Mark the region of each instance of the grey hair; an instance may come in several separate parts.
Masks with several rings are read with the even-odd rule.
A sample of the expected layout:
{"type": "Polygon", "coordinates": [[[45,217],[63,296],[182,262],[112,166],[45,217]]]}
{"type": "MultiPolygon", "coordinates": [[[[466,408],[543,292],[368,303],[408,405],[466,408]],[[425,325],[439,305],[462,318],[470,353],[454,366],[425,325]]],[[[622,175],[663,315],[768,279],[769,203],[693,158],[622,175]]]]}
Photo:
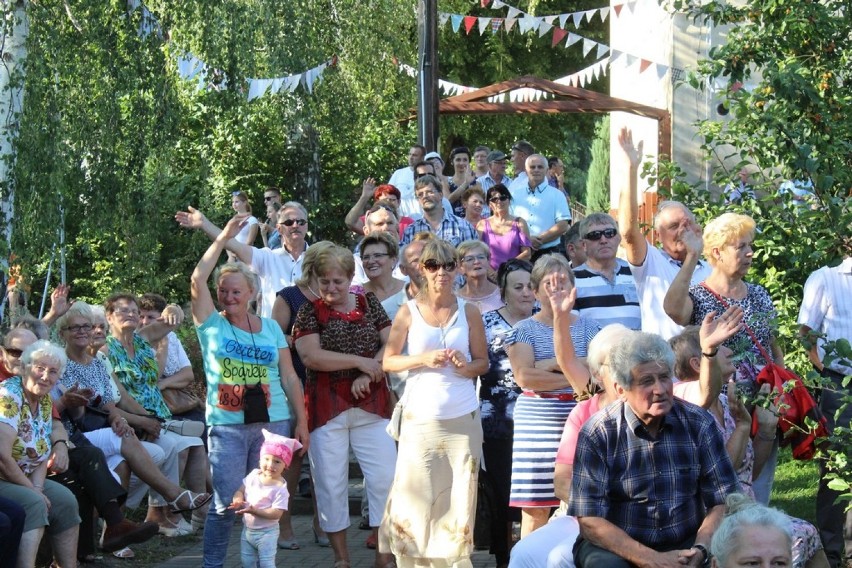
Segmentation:
{"type": "Polygon", "coordinates": [[[228,274],[239,274],[244,277],[253,295],[259,288],[258,281],[256,273],[252,271],[250,267],[244,263],[238,261],[236,262],[229,262],[221,266],[216,270],[214,280],[218,286],[221,279],[228,274]]]}
{"type": "Polygon", "coordinates": [[[587,357],[587,361],[592,378],[599,386],[603,386],[601,382],[601,368],[608,362],[611,351],[613,347],[622,342],[631,330],[622,324],[616,323],[608,325],[601,329],[590,342],[588,346],[587,357]]]}
{"type": "Polygon", "coordinates": [[[680,208],[691,221],[695,222],[696,220],[694,215],[686,205],[681,202],[673,200],[667,200],[659,203],[657,207],[657,211],[654,217],[653,225],[655,230],[659,231],[661,223],[661,218],[664,211],[673,208],[680,208]]]}
{"type": "Polygon", "coordinates": [[[55,324],[56,328],[62,331],[72,317],[84,317],[91,325],[93,322],[93,318],[92,307],[84,301],[75,301],[70,307],[67,312],[58,318],[55,324]]]}
{"type": "Polygon", "coordinates": [[[296,201],[288,201],[283,204],[278,211],[279,215],[288,209],[295,209],[299,211],[307,221],[308,219],[308,213],[305,207],[300,203],[296,201]]]}
{"type": "Polygon", "coordinates": [[[39,340],[26,348],[21,355],[21,360],[22,364],[25,368],[30,366],[37,361],[47,359],[55,361],[59,367],[59,376],[63,374],[67,364],[67,356],[64,349],[49,341],[45,340],[39,340]]]}
{"type": "Polygon", "coordinates": [[[636,366],[646,363],[658,363],[665,366],[671,372],[674,367],[674,354],[668,343],[656,334],[634,331],[626,335],[621,342],[613,348],[610,354],[609,365],[613,377],[617,384],[628,391],[631,387],[632,371],[636,366]]]}
{"type": "Polygon", "coordinates": [[[710,547],[710,551],[720,568],[728,568],[729,556],[743,546],[747,546],[751,543],[741,542],[741,534],[744,528],[751,526],[764,528],[770,530],[775,530],[784,535],[787,542],[786,548],[783,552],[791,555],[792,539],[788,517],[780,511],[755,502],[747,496],[741,493],[731,493],[726,500],[726,514],[713,536],[710,547]]]}
{"type": "Polygon", "coordinates": [[[616,220],[609,214],[600,212],[596,212],[588,215],[579,222],[579,228],[578,229],[581,240],[588,231],[589,233],[589,228],[594,225],[608,225],[617,229],[618,227],[616,220]]]}

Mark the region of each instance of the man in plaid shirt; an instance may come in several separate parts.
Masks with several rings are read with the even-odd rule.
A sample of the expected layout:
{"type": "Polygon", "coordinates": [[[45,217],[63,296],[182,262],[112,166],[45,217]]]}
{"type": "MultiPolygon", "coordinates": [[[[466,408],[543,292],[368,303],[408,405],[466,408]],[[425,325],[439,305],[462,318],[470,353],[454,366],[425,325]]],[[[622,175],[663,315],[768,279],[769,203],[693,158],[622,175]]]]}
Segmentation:
{"type": "Polygon", "coordinates": [[[415,181],[415,195],[423,211],[423,217],[417,220],[406,228],[401,244],[403,246],[411,242],[415,234],[421,232],[429,232],[441,239],[448,241],[455,247],[464,240],[479,239],[477,231],[470,223],[454,215],[451,210],[444,207],[441,185],[437,178],[431,175],[423,175],[415,181]]]}
{"type": "MultiPolygon", "coordinates": [[[[578,518],[581,533],[574,547],[575,564],[580,568],[647,566],[651,567],[702,566],[707,560],[712,534],[723,516],[725,499],[728,494],[739,490],[738,479],[713,416],[699,407],[674,398],[672,379],[674,356],[666,341],[654,334],[634,332],[611,352],[609,364],[621,399],[595,415],[582,427],[577,444],[568,514],[578,518]]],[[[714,357],[715,351],[702,356],[714,357]]]]}

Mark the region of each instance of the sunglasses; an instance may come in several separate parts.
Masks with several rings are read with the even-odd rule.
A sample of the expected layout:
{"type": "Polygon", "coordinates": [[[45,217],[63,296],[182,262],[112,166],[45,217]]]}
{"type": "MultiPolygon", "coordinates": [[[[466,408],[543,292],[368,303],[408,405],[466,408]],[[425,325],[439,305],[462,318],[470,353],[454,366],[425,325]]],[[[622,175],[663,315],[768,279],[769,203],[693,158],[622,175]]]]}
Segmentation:
{"type": "Polygon", "coordinates": [[[288,219],[279,223],[279,225],[283,225],[287,227],[291,227],[295,224],[299,226],[303,226],[307,224],[307,220],[303,219],[288,219]]]}
{"type": "Polygon", "coordinates": [[[619,232],[614,228],[607,228],[609,229],[592,231],[586,234],[583,238],[587,240],[593,241],[597,241],[604,237],[610,239],[615,237],[619,232]]]}
{"type": "Polygon", "coordinates": [[[20,358],[23,352],[23,350],[15,348],[7,347],[3,347],[4,351],[11,356],[15,358],[20,358]]]}
{"type": "Polygon", "coordinates": [[[450,261],[442,264],[437,261],[438,260],[430,259],[423,262],[422,261],[422,265],[428,272],[433,273],[437,272],[439,269],[443,268],[445,272],[452,272],[456,270],[457,266],[456,261],[450,261]]]}
{"type": "Polygon", "coordinates": [[[502,195],[496,195],[489,198],[489,202],[492,203],[502,202],[507,201],[510,199],[508,196],[502,195]]]}
{"type": "Polygon", "coordinates": [[[264,202],[270,201],[276,198],[274,197],[276,196],[264,196],[263,201],[264,199],[264,202]]]}

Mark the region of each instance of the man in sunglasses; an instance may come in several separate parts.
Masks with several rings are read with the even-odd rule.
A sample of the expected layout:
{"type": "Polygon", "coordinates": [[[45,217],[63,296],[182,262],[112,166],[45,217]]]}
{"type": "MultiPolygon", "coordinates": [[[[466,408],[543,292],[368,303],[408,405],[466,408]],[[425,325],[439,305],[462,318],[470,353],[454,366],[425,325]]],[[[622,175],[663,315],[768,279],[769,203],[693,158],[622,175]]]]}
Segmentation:
{"type": "Polygon", "coordinates": [[[406,228],[401,244],[405,245],[411,242],[415,234],[421,232],[430,232],[439,238],[450,242],[454,247],[466,240],[478,240],[479,236],[475,228],[465,220],[454,215],[451,208],[446,205],[439,180],[431,175],[426,175],[417,179],[415,183],[415,193],[424,215],[406,228]]]}
{"type": "Polygon", "coordinates": [[[408,155],[408,166],[397,169],[392,175],[387,183],[396,187],[401,192],[400,209],[400,215],[405,216],[414,217],[419,216],[419,209],[416,197],[414,195],[415,167],[418,163],[422,162],[426,153],[425,147],[416,143],[410,147],[408,155]]]}
{"type": "MultiPolygon", "coordinates": [[[[304,253],[307,248],[306,237],[308,229],[308,214],[303,205],[294,201],[289,201],[282,206],[278,213],[277,227],[282,237],[282,247],[274,250],[267,248],[259,249],[232,239],[226,243],[226,250],[235,254],[240,261],[248,265],[259,276],[261,299],[258,312],[261,317],[271,317],[276,292],[282,288],[291,285],[301,276],[304,253]]],[[[176,212],[175,218],[182,227],[202,230],[212,241],[221,233],[221,229],[215,225],[199,210],[189,207],[187,211],[176,212]]]]}
{"type": "MultiPolygon", "coordinates": [[[[642,315],[642,331],[657,334],[668,340],[681,332],[683,328],[668,317],[663,309],[664,298],[686,257],[687,249],[682,237],[687,231],[700,235],[701,231],[691,211],[682,203],[675,201],[660,202],[654,221],[654,226],[661,248],[650,246],[641,230],[638,203],[641,197],[638,193],[638,171],[642,158],[642,142],[634,146],[631,131],[625,127],[619,134],[619,141],[627,168],[628,187],[621,189],[618,218],[620,231],[623,236],[626,258],[630,265],[639,298],[642,315]]],[[[698,284],[710,276],[711,268],[707,262],[699,259],[691,278],[691,284],[698,284]]]]}
{"type": "Polygon", "coordinates": [[[641,326],[641,313],[636,285],[627,262],[616,257],[621,238],[616,227],[616,222],[610,215],[603,213],[592,213],[579,222],[579,230],[587,255],[586,263],[574,268],[577,293],[575,309],[581,314],[594,319],[603,327],[613,323],[620,323],[633,330],[639,330],[641,326]]]}
{"type": "Polygon", "coordinates": [[[550,186],[546,179],[547,169],[547,159],[539,154],[533,154],[526,158],[526,183],[520,187],[513,183],[510,189],[512,196],[512,212],[514,216],[523,218],[528,224],[532,249],[532,263],[543,255],[564,252],[561,242],[561,236],[568,231],[571,220],[571,214],[567,199],[559,190],[550,186]]]}

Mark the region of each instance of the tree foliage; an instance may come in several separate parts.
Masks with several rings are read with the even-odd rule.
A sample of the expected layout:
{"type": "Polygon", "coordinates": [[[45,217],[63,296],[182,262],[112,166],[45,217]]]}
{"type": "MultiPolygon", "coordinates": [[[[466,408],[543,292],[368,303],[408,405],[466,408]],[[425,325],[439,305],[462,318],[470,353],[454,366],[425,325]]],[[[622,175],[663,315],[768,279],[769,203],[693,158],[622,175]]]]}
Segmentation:
{"type": "Polygon", "coordinates": [[[591,152],[591,164],[588,172],[586,194],[586,204],[588,212],[604,212],[609,213],[611,207],[610,194],[610,115],[605,115],[598,123],[595,129],[595,137],[592,143],[591,152]]]}

